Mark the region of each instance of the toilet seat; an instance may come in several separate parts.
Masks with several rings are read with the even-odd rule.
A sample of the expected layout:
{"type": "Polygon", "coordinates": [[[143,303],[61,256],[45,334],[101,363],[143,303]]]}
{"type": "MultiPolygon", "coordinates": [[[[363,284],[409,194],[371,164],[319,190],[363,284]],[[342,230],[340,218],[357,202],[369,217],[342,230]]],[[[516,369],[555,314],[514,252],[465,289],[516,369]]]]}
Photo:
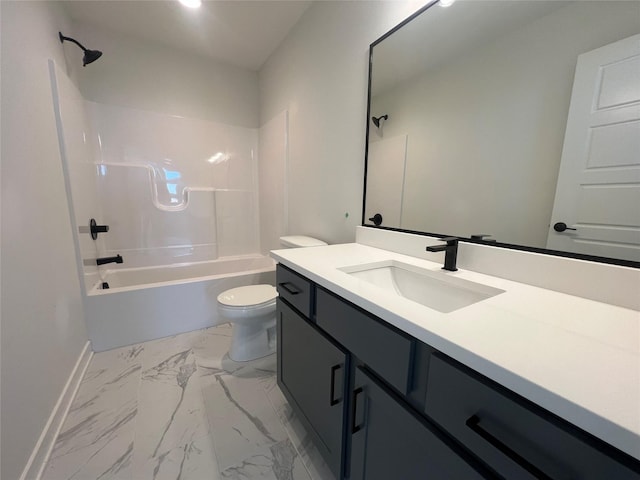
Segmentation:
{"type": "Polygon", "coordinates": [[[217,298],[218,304],[218,309],[228,320],[247,322],[258,322],[259,318],[265,315],[275,315],[277,292],[276,288],[271,285],[261,284],[233,288],[219,294],[217,298]]]}
{"type": "Polygon", "coordinates": [[[276,288],[271,285],[262,284],[260,285],[253,285],[238,287],[227,290],[218,295],[217,300],[219,305],[228,309],[257,310],[274,304],[278,294],[276,288]]]}

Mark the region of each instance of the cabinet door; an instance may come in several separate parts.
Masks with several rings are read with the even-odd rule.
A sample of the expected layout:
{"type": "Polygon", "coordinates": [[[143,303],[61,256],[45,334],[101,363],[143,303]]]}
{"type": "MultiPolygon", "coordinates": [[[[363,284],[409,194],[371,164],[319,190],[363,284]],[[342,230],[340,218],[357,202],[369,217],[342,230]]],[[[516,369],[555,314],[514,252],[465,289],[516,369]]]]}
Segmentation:
{"type": "Polygon", "coordinates": [[[294,311],[279,298],[277,304],[278,347],[278,384],[292,407],[315,440],[316,446],[337,478],[341,478],[343,437],[344,398],[347,362],[347,355],[306,319],[294,311]]]}
{"type": "Polygon", "coordinates": [[[435,429],[400,403],[371,376],[358,366],[355,379],[350,430],[352,436],[350,474],[350,480],[387,480],[391,479],[414,480],[443,479],[463,479],[468,480],[485,478],[459,455],[435,429]]]}
{"type": "Polygon", "coordinates": [[[434,354],[430,360],[425,413],[467,449],[504,478],[530,479],[640,480],[640,464],[567,423],[468,368],[441,354],[434,354]]]}

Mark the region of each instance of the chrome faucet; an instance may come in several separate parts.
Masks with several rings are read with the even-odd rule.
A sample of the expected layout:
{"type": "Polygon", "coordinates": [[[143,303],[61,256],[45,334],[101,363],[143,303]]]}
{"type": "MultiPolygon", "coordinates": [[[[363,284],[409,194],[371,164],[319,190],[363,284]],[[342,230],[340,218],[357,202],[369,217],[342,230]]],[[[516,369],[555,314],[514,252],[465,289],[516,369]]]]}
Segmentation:
{"type": "Polygon", "coordinates": [[[96,263],[97,265],[101,265],[109,263],[113,263],[122,264],[123,262],[123,257],[119,254],[113,257],[106,257],[98,258],[96,259],[96,263]]]}
{"type": "Polygon", "coordinates": [[[429,246],[426,247],[426,251],[432,252],[436,252],[445,251],[445,256],[444,265],[442,269],[449,271],[457,271],[456,263],[457,259],[458,239],[457,237],[444,237],[444,238],[439,239],[447,243],[443,245],[429,246]]]}

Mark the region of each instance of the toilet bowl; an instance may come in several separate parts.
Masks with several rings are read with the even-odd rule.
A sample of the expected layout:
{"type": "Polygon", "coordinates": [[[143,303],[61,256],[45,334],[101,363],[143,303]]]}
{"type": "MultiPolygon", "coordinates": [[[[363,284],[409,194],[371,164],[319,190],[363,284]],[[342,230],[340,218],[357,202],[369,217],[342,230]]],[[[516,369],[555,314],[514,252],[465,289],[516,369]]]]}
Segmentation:
{"type": "MultiPolygon", "coordinates": [[[[276,352],[276,299],[278,295],[275,287],[271,285],[261,284],[234,288],[223,292],[217,296],[218,310],[222,318],[233,324],[233,328],[230,349],[228,355],[231,360],[239,362],[254,360],[276,352]]],[[[294,247],[307,247],[327,245],[324,241],[304,236],[287,236],[280,239],[282,246],[289,248],[294,247]]]]}
{"type": "Polygon", "coordinates": [[[218,310],[221,316],[233,324],[233,329],[229,357],[235,361],[248,361],[263,357],[275,352],[276,344],[275,328],[276,320],[276,302],[277,292],[274,286],[268,285],[252,285],[230,289],[217,296],[218,310]]]}

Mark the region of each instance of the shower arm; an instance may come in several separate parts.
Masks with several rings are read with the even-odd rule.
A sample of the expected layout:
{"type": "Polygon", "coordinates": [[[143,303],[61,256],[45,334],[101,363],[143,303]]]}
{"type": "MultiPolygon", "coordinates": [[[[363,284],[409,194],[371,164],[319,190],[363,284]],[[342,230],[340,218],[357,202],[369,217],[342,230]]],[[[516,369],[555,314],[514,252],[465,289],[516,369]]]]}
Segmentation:
{"type": "Polygon", "coordinates": [[[86,52],[87,50],[87,48],[86,48],[76,40],[72,38],[64,36],[60,31],[59,33],[59,37],[62,44],[65,40],[74,43],[79,46],[82,50],[86,52]]]}

